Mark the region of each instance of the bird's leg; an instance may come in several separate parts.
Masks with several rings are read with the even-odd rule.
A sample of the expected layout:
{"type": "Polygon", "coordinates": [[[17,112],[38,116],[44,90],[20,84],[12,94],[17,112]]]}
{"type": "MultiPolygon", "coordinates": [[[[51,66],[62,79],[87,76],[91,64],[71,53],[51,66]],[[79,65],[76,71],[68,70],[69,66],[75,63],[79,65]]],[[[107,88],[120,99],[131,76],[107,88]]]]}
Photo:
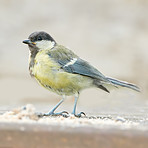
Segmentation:
{"type": "Polygon", "coordinates": [[[59,100],[61,101],[56,104],[56,106],[49,112],[42,115],[45,116],[54,116],[63,115],[64,117],[64,114],[68,114],[68,112],[64,111],[58,113],[54,113],[57,108],[63,103],[65,99],[65,95],[64,94],[62,100],[59,100]]]}
{"type": "Polygon", "coordinates": [[[81,117],[82,115],[86,116],[84,112],[80,112],[79,114],[76,114],[76,110],[77,102],[79,97],[79,93],[78,92],[75,96],[74,108],[73,109],[72,114],[77,117],[81,117]]]}

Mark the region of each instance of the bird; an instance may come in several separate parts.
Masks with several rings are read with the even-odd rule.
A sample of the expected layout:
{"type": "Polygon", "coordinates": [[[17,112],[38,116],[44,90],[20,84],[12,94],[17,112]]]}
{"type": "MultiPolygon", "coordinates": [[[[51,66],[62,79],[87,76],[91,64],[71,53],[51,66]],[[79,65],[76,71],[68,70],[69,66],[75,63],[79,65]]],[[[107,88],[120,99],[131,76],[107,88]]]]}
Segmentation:
{"type": "Polygon", "coordinates": [[[49,90],[56,93],[61,96],[62,96],[62,99],[58,102],[52,110],[47,113],[43,114],[46,116],[62,115],[68,112],[64,111],[57,113],[55,113],[55,111],[63,102],[65,100],[66,96],[74,96],[75,100],[73,109],[72,114],[77,117],[81,117],[81,116],[86,113],[82,112],[76,114],[76,108],[78,99],[81,91],[87,88],[89,88],[94,87],[99,88],[108,93],[110,92],[109,89],[110,85],[111,86],[115,88],[122,87],[124,87],[140,92],[140,88],[137,86],[133,84],[108,77],[104,75],[98,70],[86,61],[82,59],[72,51],[64,46],[59,44],[47,33],[43,31],[37,31],[30,34],[28,38],[29,39],[23,40],[23,43],[28,45],[30,53],[29,60],[29,67],[30,75],[36,79],[40,85],[49,90]]]}

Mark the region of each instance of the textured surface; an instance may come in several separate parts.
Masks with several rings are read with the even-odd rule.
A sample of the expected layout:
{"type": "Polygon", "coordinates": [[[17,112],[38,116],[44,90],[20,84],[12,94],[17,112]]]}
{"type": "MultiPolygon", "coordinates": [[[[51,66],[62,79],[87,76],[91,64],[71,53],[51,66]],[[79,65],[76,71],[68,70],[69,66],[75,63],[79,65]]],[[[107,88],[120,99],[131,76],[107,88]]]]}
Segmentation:
{"type": "Polygon", "coordinates": [[[60,148],[79,147],[84,148],[93,146],[93,148],[125,148],[125,147],[130,148],[148,148],[148,118],[141,120],[140,118],[132,117],[128,117],[122,118],[124,117],[102,116],[97,117],[95,116],[91,117],[87,117],[77,118],[71,115],[66,118],[61,116],[53,117],[38,117],[35,110],[33,106],[29,104],[25,107],[18,108],[0,115],[0,148],[15,148],[19,147],[23,148],[27,147],[29,148],[40,147],[44,148],[49,147],[57,147],[55,148],[62,147],[60,148]]]}
{"type": "Polygon", "coordinates": [[[88,148],[92,147],[95,148],[126,148],[147,148],[148,146],[148,136],[147,132],[131,130],[112,130],[97,129],[90,127],[74,127],[76,128],[66,127],[55,126],[40,124],[41,125],[35,124],[30,125],[26,124],[16,124],[0,123],[0,128],[1,132],[0,137],[1,141],[0,142],[0,148],[36,148],[34,147],[41,148],[50,148],[48,147],[57,148],[77,148],[75,147],[88,148]]]}

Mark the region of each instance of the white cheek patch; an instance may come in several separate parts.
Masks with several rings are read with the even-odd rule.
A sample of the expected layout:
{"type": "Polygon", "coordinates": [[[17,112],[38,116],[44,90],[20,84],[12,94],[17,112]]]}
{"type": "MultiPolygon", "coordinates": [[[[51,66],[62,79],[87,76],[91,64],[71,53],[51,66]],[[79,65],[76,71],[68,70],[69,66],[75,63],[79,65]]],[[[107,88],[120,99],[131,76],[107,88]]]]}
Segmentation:
{"type": "Polygon", "coordinates": [[[36,42],[36,48],[37,46],[40,50],[44,50],[53,48],[55,44],[55,43],[56,42],[52,41],[43,40],[41,41],[36,42]]]}
{"type": "Polygon", "coordinates": [[[65,65],[63,66],[66,67],[70,65],[73,65],[77,60],[77,58],[73,58],[72,60],[65,65]]]}

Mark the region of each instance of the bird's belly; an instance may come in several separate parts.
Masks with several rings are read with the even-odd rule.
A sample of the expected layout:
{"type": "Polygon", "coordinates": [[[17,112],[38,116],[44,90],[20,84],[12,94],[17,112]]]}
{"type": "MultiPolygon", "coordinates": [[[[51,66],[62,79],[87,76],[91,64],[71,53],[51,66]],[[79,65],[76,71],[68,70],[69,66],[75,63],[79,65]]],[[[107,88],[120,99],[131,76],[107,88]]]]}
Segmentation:
{"type": "Polygon", "coordinates": [[[37,81],[44,87],[55,92],[60,95],[71,95],[76,93],[82,90],[83,89],[87,88],[92,86],[92,79],[88,77],[76,74],[68,73],[60,70],[59,68],[51,67],[45,65],[43,66],[35,66],[34,69],[34,75],[37,81]]]}

